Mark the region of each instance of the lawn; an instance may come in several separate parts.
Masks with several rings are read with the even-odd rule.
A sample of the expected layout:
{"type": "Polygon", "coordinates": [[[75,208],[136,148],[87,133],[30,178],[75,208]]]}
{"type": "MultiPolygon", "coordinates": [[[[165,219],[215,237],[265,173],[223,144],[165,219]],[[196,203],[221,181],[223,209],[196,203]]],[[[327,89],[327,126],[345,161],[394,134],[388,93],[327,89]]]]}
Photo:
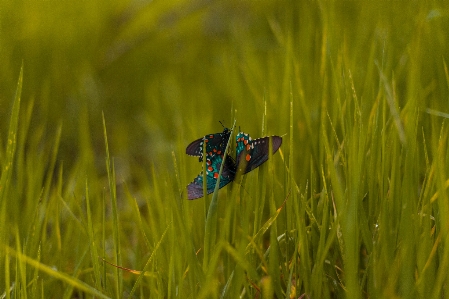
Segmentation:
{"type": "Polygon", "coordinates": [[[449,102],[449,8],[435,1],[181,1],[73,1],[2,0],[0,4],[0,269],[0,298],[405,298],[448,298],[449,290],[449,146],[448,134],[449,102]],[[267,162],[207,197],[188,201],[186,187],[207,163],[185,154],[187,145],[200,137],[224,131],[223,126],[233,129],[227,153],[235,158],[235,136],[241,131],[249,133],[253,139],[275,135],[283,137],[282,147],[267,162]]]}

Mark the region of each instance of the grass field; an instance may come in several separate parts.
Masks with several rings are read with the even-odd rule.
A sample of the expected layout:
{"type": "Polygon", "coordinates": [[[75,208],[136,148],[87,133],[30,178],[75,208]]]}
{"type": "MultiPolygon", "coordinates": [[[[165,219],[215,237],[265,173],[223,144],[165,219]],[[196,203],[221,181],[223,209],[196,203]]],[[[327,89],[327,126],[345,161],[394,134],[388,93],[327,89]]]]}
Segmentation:
{"type": "Polygon", "coordinates": [[[449,298],[449,146],[448,133],[449,101],[449,10],[443,2],[422,1],[113,1],[107,4],[97,1],[59,1],[1,0],[0,11],[0,298],[437,298],[449,298]],[[197,158],[185,155],[185,147],[194,139],[224,130],[218,121],[230,128],[236,121],[234,136],[240,129],[254,138],[271,135],[283,136],[282,148],[268,162],[213,195],[191,201],[186,199],[185,187],[202,170],[197,158]],[[138,271],[133,273],[109,265],[105,261],[138,271]]]}

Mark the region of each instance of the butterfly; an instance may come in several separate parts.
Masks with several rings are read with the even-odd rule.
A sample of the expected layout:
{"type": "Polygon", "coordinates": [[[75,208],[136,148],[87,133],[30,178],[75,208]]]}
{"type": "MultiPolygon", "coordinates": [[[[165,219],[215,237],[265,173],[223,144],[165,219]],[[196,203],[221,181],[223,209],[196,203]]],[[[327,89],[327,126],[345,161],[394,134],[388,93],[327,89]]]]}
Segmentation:
{"type": "MultiPolygon", "coordinates": [[[[276,153],[282,143],[282,138],[278,136],[265,137],[253,140],[248,134],[241,132],[236,135],[236,163],[231,157],[227,156],[220,179],[220,183],[219,188],[222,188],[234,180],[237,172],[244,174],[253,170],[268,160],[269,156],[269,143],[271,138],[272,150],[272,154],[276,153]]],[[[223,162],[224,152],[231,132],[226,127],[223,133],[219,133],[207,135],[191,143],[186,149],[186,153],[195,156],[200,156],[200,161],[202,161],[202,150],[203,142],[207,142],[206,147],[206,167],[207,189],[207,195],[213,192],[218,178],[221,165],[223,162]]],[[[195,199],[204,196],[203,185],[203,171],[187,186],[188,194],[188,199],[195,199]]]]}

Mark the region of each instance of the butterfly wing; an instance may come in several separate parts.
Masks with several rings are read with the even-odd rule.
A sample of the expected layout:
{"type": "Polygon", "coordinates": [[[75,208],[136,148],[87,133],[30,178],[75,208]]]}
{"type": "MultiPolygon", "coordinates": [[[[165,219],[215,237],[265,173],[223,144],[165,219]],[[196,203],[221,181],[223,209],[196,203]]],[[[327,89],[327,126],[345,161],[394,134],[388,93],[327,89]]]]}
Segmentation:
{"type": "Polygon", "coordinates": [[[248,134],[241,132],[236,136],[236,146],[237,168],[238,171],[242,171],[243,174],[247,173],[255,169],[268,160],[269,156],[269,145],[270,139],[272,144],[272,154],[275,154],[281,145],[282,143],[282,137],[278,136],[265,137],[253,140],[251,138],[248,134]]]}
{"type": "Polygon", "coordinates": [[[203,159],[203,144],[206,143],[206,151],[208,156],[218,155],[222,155],[226,148],[227,143],[229,139],[231,132],[228,128],[224,128],[224,131],[221,133],[210,134],[203,137],[194,141],[187,146],[186,150],[186,154],[193,156],[198,156],[200,163],[203,159]]]}
{"type": "Polygon", "coordinates": [[[192,142],[187,146],[186,150],[186,154],[193,156],[202,156],[202,145],[205,137],[203,137],[192,142]]]}
{"type": "MultiPolygon", "coordinates": [[[[206,167],[207,189],[207,194],[213,193],[218,178],[221,165],[223,161],[223,155],[214,155],[210,157],[208,155],[206,158],[206,167]]],[[[228,155],[221,175],[219,188],[222,188],[234,180],[236,169],[236,167],[232,159],[228,155]]],[[[203,188],[203,171],[187,186],[188,194],[188,199],[194,199],[199,198],[204,196],[203,188]]]]}

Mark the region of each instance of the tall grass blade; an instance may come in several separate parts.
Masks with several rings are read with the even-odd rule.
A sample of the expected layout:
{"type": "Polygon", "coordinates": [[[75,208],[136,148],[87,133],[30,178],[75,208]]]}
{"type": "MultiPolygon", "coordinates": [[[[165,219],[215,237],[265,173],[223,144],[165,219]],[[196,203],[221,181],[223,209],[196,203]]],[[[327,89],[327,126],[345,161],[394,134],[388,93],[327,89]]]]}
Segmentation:
{"type": "Polygon", "coordinates": [[[94,229],[93,230],[94,225],[93,225],[91,209],[90,205],[89,189],[87,179],[86,182],[86,196],[87,218],[87,230],[89,239],[89,243],[92,263],[93,263],[94,273],[94,278],[96,290],[101,288],[101,279],[100,268],[98,260],[98,255],[97,244],[95,240],[94,229]]]}
{"type": "Polygon", "coordinates": [[[172,225],[172,223],[169,223],[160,238],[158,242],[155,246],[153,250],[144,267],[140,273],[129,295],[131,299],[133,295],[137,289],[138,285],[139,287],[141,282],[143,276],[147,275],[147,270],[154,256],[157,252],[165,236],[172,225]]]}
{"type": "MultiPolygon", "coordinates": [[[[218,193],[219,188],[220,184],[220,180],[223,169],[225,163],[222,163],[220,169],[214,192],[212,198],[208,211],[206,220],[205,229],[204,250],[203,271],[207,272],[211,251],[211,250],[215,244],[217,231],[217,225],[218,193]]],[[[231,138],[229,138],[224,155],[223,161],[226,161],[226,159],[230,144],[234,144],[231,142],[231,138]]],[[[231,129],[231,136],[232,136],[235,126],[236,121],[234,119],[234,123],[231,129]]]]}
{"type": "Polygon", "coordinates": [[[17,85],[16,92],[13,104],[10,122],[8,134],[8,138],[6,152],[6,158],[4,164],[2,167],[2,173],[0,179],[0,201],[3,206],[6,200],[5,198],[5,193],[8,187],[9,180],[10,180],[13,168],[13,162],[16,149],[17,135],[18,127],[21,96],[23,80],[23,64],[22,64],[17,85]]]}
{"type": "MultiPolygon", "coordinates": [[[[58,271],[31,258],[26,255],[19,252],[8,246],[3,247],[9,252],[9,254],[17,258],[20,263],[26,263],[44,273],[52,277],[78,289],[79,290],[96,297],[106,299],[110,298],[91,286],[84,282],[74,277],[68,275],[62,272],[58,271]]],[[[26,288],[26,285],[22,286],[26,288]]]]}
{"type": "MultiPolygon", "coordinates": [[[[121,265],[122,263],[121,252],[119,232],[119,228],[118,223],[119,223],[117,207],[116,185],[114,165],[111,161],[110,156],[107,135],[105,118],[103,112],[102,116],[103,122],[103,128],[105,144],[106,154],[106,168],[108,176],[109,189],[112,209],[112,216],[113,226],[112,230],[113,234],[115,257],[115,265],[121,265]]],[[[122,296],[123,284],[122,276],[122,272],[115,269],[115,275],[116,279],[115,284],[115,290],[118,297],[122,296]]]]}

